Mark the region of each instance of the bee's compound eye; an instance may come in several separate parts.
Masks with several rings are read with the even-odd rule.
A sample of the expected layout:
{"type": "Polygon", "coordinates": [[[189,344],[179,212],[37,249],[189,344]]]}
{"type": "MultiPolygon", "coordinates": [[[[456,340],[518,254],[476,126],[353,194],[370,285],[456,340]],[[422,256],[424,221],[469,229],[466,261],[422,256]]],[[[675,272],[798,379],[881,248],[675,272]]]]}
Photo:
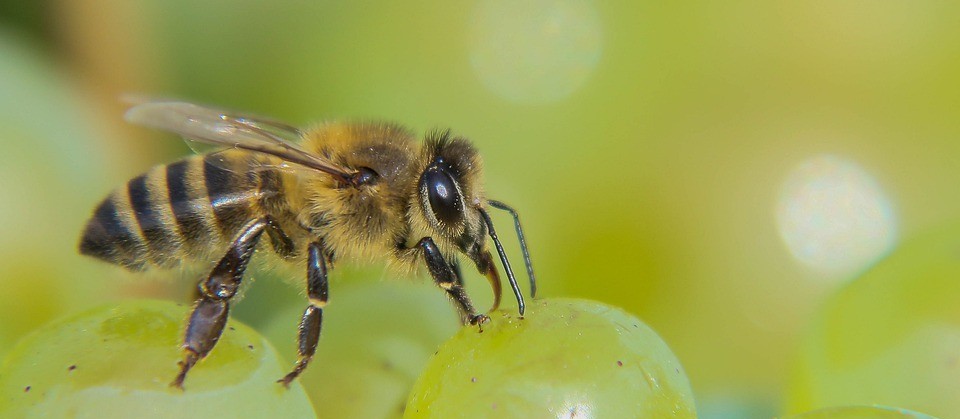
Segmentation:
{"type": "Polygon", "coordinates": [[[425,190],[432,211],[438,221],[445,225],[455,225],[461,222],[463,215],[463,203],[455,182],[451,176],[444,170],[437,168],[432,168],[423,173],[421,180],[421,190],[425,190]]]}

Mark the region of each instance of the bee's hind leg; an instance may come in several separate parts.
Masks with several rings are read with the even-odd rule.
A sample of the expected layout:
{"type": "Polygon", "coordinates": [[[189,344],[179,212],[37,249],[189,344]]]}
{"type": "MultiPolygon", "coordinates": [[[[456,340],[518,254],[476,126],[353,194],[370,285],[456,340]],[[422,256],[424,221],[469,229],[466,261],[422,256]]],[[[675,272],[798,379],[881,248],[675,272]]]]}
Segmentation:
{"type": "Polygon", "coordinates": [[[186,353],[184,359],[180,363],[180,372],[170,385],[182,389],[184,380],[189,370],[212,350],[222,334],[229,313],[229,301],[236,293],[241,283],[242,277],[259,239],[268,223],[267,219],[257,219],[249,222],[232,244],[227,252],[211,272],[209,276],[197,285],[201,294],[189,319],[184,339],[183,348],[186,353]]]}
{"type": "Polygon", "coordinates": [[[478,314],[473,306],[462,285],[462,281],[454,270],[441,253],[431,237],[424,237],[417,244],[423,251],[423,255],[429,271],[435,282],[453,298],[461,315],[463,322],[480,327],[485,323],[489,321],[489,317],[483,314],[478,314]]]}
{"type": "Polygon", "coordinates": [[[328,282],[325,255],[322,242],[315,242],[310,244],[308,248],[307,283],[309,304],[303,314],[299,328],[298,341],[298,361],[293,370],[277,382],[286,386],[300,375],[308,365],[315,354],[321,330],[323,313],[323,309],[327,302],[328,296],[328,282]]]}

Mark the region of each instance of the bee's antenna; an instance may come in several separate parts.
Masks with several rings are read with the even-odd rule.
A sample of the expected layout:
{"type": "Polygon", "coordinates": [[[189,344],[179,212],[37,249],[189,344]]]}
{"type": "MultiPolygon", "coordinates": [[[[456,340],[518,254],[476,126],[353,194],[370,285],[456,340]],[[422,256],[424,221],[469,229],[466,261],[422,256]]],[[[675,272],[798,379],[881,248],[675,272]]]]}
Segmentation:
{"type": "Polygon", "coordinates": [[[479,211],[483,218],[488,230],[488,233],[494,242],[496,248],[508,279],[508,281],[516,297],[520,315],[523,316],[525,308],[524,300],[511,267],[501,244],[497,236],[491,219],[488,213],[481,208],[479,211]]]}
{"type": "Polygon", "coordinates": [[[488,202],[492,207],[509,212],[513,216],[514,220],[515,228],[519,241],[527,272],[530,282],[530,288],[531,298],[535,298],[537,289],[536,282],[531,260],[518,214],[513,208],[499,201],[493,200],[488,200],[488,202]]]}

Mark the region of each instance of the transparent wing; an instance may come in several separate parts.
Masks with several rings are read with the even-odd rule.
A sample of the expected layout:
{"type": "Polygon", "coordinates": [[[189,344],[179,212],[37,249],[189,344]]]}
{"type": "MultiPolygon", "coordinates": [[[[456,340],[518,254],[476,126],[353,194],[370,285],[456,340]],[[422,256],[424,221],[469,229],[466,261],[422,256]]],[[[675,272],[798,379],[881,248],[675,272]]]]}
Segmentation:
{"type": "MultiPolygon", "coordinates": [[[[300,140],[302,132],[299,128],[278,120],[261,116],[246,114],[233,111],[207,106],[203,106],[189,103],[173,98],[169,98],[130,94],[121,95],[121,100],[129,105],[131,108],[139,105],[151,103],[160,103],[177,104],[189,110],[189,108],[200,108],[206,112],[218,114],[225,118],[230,118],[236,121],[247,125],[251,125],[266,130],[282,138],[286,141],[295,143],[300,140]]],[[[195,145],[198,142],[191,140],[195,145]]],[[[210,147],[204,151],[212,150],[210,147]]],[[[190,148],[194,148],[192,144],[190,148]]]]}
{"type": "Polygon", "coordinates": [[[130,108],[125,115],[126,120],[132,123],[176,133],[188,139],[208,144],[257,152],[275,156],[287,162],[327,173],[348,184],[355,175],[353,171],[341,167],[315,154],[302,150],[294,143],[282,137],[291,136],[299,138],[300,131],[296,128],[286,124],[268,119],[237,114],[184,102],[161,102],[141,103],[130,108]]]}

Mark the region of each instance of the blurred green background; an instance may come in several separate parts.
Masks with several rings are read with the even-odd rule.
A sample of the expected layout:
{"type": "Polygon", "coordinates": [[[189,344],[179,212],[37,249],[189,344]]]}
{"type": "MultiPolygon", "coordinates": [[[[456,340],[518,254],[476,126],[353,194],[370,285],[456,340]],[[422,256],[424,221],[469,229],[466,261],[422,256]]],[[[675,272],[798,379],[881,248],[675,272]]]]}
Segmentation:
{"type": "MultiPolygon", "coordinates": [[[[186,301],[194,277],[167,273],[138,276],[78,255],[74,249],[86,217],[109,190],[153,165],[170,162],[190,151],[172,137],[123,124],[122,94],[173,97],[267,115],[299,124],[330,118],[383,118],[399,121],[420,132],[447,126],[472,139],[484,156],[488,194],[521,210],[543,295],[593,298],[622,307],[643,319],[669,343],[689,374],[702,418],[761,417],[827,406],[811,399],[807,404],[787,403],[793,366],[817,311],[830,296],[915,235],[953,222],[960,212],[960,2],[877,2],[855,1],[676,3],[555,0],[368,2],[126,0],[0,1],[0,319],[0,354],[28,332],[50,320],[105,301],[149,296],[186,301]]],[[[340,321],[343,335],[324,336],[320,345],[350,347],[366,329],[351,330],[352,318],[335,318],[339,295],[350,295],[342,312],[404,312],[415,306],[429,342],[452,333],[455,317],[440,292],[417,280],[416,294],[396,303],[372,304],[354,289],[378,282],[396,282],[377,266],[339,268],[333,276],[329,322],[340,321]]],[[[300,274],[262,273],[234,314],[266,335],[292,360],[297,313],[305,305],[300,287],[275,285],[272,277],[300,274]]],[[[948,314],[942,336],[960,360],[960,312],[948,314]]],[[[901,406],[944,416],[960,416],[960,411],[928,404],[897,401],[901,406]]],[[[475,300],[491,301],[484,278],[471,274],[466,282],[475,300]]],[[[509,218],[497,214],[502,236],[510,236],[509,218]]],[[[509,238],[506,247],[519,265],[518,246],[509,238]]],[[[322,366],[306,380],[323,383],[322,366]]],[[[913,292],[907,286],[877,303],[913,292]]],[[[960,260],[960,245],[942,255],[960,260]]],[[[897,404],[872,399],[829,401],[897,404]]],[[[399,382],[415,379],[415,363],[399,382]]]]}

